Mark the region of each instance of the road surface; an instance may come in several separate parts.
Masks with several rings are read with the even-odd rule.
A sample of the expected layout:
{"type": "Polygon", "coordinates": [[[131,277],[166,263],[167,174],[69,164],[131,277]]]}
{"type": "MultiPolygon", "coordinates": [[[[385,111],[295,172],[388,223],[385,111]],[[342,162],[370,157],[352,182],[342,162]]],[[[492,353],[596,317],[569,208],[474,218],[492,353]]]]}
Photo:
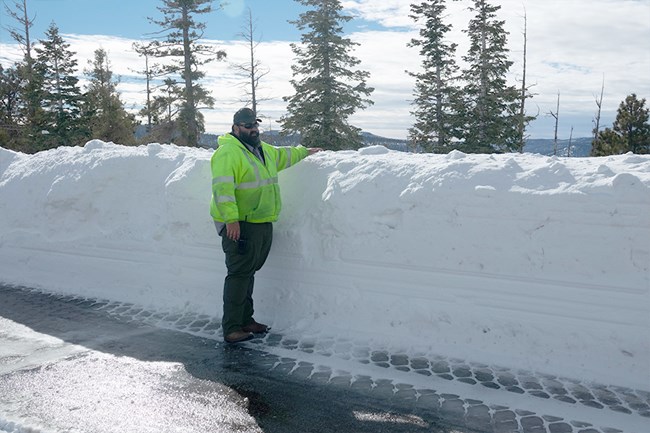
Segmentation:
{"type": "Polygon", "coordinates": [[[227,345],[214,337],[218,324],[208,317],[166,316],[127,304],[49,294],[38,290],[0,285],[0,432],[58,433],[63,432],[244,432],[291,433],[326,432],[533,433],[647,433],[650,429],[650,393],[567,381],[560,378],[539,377],[447,360],[410,359],[401,355],[351,348],[348,364],[331,355],[323,342],[295,342],[274,334],[239,345],[227,345]],[[368,370],[369,375],[344,371],[354,363],[368,370]],[[424,378],[436,386],[422,388],[414,378],[424,378]]]}

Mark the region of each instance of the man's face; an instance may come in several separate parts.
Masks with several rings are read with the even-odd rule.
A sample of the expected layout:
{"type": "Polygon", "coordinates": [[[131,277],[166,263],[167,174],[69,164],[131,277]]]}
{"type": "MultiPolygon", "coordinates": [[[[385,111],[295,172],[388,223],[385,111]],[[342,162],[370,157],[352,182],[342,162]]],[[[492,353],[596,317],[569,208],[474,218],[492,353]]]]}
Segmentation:
{"type": "Polygon", "coordinates": [[[255,123],[247,123],[245,124],[241,123],[236,126],[238,132],[238,136],[241,141],[245,143],[250,145],[257,146],[260,144],[259,131],[259,125],[256,121],[255,123]]]}

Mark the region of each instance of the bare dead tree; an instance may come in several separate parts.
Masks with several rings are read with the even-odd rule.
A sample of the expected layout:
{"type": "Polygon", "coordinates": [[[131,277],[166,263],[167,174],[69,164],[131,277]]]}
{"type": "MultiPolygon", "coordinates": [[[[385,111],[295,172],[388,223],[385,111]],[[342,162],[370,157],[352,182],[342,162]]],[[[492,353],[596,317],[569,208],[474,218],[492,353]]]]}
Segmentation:
{"type": "Polygon", "coordinates": [[[527,58],[527,17],[525,9],[524,12],[523,50],[522,84],[521,85],[519,117],[518,133],[519,143],[519,152],[522,154],[525,143],[525,127],[526,123],[525,116],[525,102],[527,98],[526,76],[527,58]]]}
{"type": "Polygon", "coordinates": [[[269,68],[264,66],[256,57],[256,50],[260,42],[256,40],[255,36],[256,32],[255,22],[253,19],[251,8],[248,8],[248,20],[242,32],[237,34],[248,43],[249,51],[249,61],[245,63],[233,65],[240,75],[245,76],[248,82],[244,85],[245,91],[245,97],[240,100],[246,104],[250,104],[251,109],[259,116],[258,107],[260,102],[272,99],[273,98],[260,98],[258,91],[260,80],[270,72],[269,68]]]}
{"type": "Polygon", "coordinates": [[[602,81],[600,97],[595,97],[595,102],[598,108],[594,122],[593,136],[592,143],[592,149],[591,154],[594,155],[598,152],[596,150],[599,145],[599,141],[601,113],[604,91],[604,73],[602,81]]]}
{"type": "Polygon", "coordinates": [[[598,108],[595,120],[594,119],[595,126],[593,131],[594,133],[594,140],[597,140],[600,126],[601,113],[602,105],[604,90],[604,75],[602,81],[600,97],[595,100],[596,104],[598,108]]]}
{"type": "Polygon", "coordinates": [[[154,70],[149,66],[149,58],[152,53],[152,43],[147,44],[135,42],[133,46],[134,51],[145,59],[145,69],[142,71],[134,71],[134,72],[145,75],[146,85],[146,103],[145,107],[140,113],[147,116],[147,133],[151,132],[152,126],[152,119],[153,115],[152,100],[151,96],[152,94],[151,84],[155,74],[154,70]]]}
{"type": "Polygon", "coordinates": [[[572,140],[573,130],[574,128],[575,127],[571,126],[569,141],[567,149],[567,155],[565,156],[569,157],[571,156],[572,140]]]}
{"type": "Polygon", "coordinates": [[[558,90],[557,106],[556,111],[555,113],[551,111],[548,114],[555,118],[554,137],[554,142],[553,155],[557,155],[558,133],[559,115],[560,97],[560,93],[558,90]]]}
{"type": "Polygon", "coordinates": [[[30,39],[30,29],[33,25],[36,16],[30,18],[27,9],[27,0],[14,0],[14,10],[5,4],[3,4],[8,15],[16,21],[20,27],[7,27],[3,26],[9,33],[12,38],[19,44],[23,51],[26,64],[30,72],[33,64],[31,52],[32,46],[30,39]]]}

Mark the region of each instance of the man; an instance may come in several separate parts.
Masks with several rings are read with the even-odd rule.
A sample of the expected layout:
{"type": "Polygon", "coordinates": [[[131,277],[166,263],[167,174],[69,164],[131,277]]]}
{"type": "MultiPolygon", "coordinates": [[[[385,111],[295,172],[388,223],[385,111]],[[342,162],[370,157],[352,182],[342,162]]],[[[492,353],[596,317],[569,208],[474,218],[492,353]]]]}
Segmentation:
{"type": "Polygon", "coordinates": [[[281,206],[278,172],[321,150],[317,148],[308,149],[302,146],[278,148],[261,141],[259,135],[259,120],[250,108],[242,108],[234,114],[231,132],[218,138],[218,147],[211,158],[212,180],[212,199],[210,211],[222,241],[227,271],[224,286],[222,327],[224,340],[231,344],[251,339],[254,333],[267,333],[270,327],[255,321],[252,296],[255,272],[261,269],[269,253],[272,242],[273,222],[277,221],[281,206]]]}

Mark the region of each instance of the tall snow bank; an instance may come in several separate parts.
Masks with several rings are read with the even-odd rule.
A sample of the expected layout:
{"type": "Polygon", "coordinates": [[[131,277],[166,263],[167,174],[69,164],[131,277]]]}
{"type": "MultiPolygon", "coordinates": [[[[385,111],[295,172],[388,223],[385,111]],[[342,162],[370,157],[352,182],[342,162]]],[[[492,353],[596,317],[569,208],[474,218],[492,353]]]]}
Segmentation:
{"type": "MultiPolygon", "coordinates": [[[[650,157],[631,154],[604,158],[564,159],[533,155],[466,155],[457,151],[446,155],[406,154],[372,146],[358,151],[320,152],[279,175],[285,209],[276,227],[272,255],[256,280],[256,319],[271,323],[278,332],[320,338],[345,335],[372,348],[445,356],[639,388],[639,377],[649,378],[650,349],[647,337],[650,327],[650,157]]],[[[94,140],[83,147],[63,147],[30,156],[0,149],[0,281],[48,290],[139,304],[154,309],[189,311],[216,316],[221,314],[221,289],[225,271],[223,253],[208,212],[211,181],[209,165],[211,151],[156,144],[128,148],[94,140]]]]}

